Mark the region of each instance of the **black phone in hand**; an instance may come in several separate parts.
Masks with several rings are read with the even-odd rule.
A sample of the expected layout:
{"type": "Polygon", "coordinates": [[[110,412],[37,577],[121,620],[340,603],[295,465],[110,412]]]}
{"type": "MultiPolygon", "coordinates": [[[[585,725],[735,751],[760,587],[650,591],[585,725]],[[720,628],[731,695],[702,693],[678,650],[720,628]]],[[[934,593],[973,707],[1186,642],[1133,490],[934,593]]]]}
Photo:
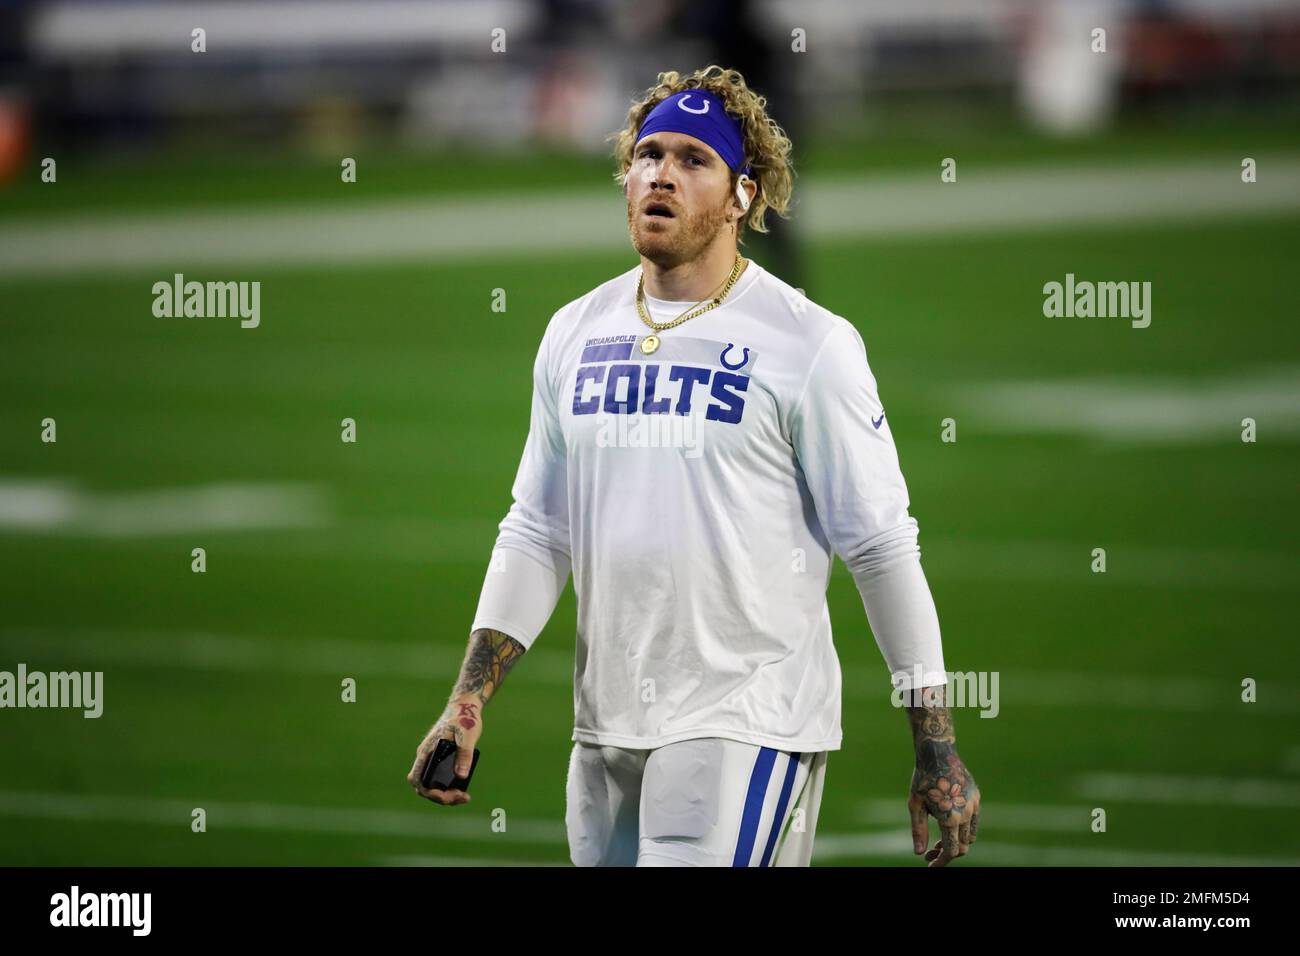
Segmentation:
{"type": "Polygon", "coordinates": [[[454,740],[441,739],[427,760],[421,775],[421,784],[427,790],[443,790],[454,789],[467,791],[480,755],[478,748],[474,749],[469,773],[463,778],[455,776],[455,758],[459,748],[454,740]]]}

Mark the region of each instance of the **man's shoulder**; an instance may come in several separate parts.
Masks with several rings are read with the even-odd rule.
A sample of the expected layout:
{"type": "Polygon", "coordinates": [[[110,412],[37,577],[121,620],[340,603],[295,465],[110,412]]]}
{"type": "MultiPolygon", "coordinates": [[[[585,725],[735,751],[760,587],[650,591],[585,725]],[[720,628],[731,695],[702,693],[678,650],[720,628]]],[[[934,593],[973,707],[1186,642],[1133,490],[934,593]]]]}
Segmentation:
{"type": "Polygon", "coordinates": [[[549,325],[569,329],[578,326],[591,317],[602,315],[610,309],[626,303],[631,304],[639,267],[634,266],[625,272],[602,283],[579,297],[569,301],[554,312],[549,325]]]}
{"type": "Polygon", "coordinates": [[[857,334],[855,327],[845,318],[810,298],[803,289],[794,287],[769,271],[762,270],[755,285],[752,307],[761,310],[768,326],[788,339],[792,346],[787,351],[801,355],[805,361],[810,362],[832,334],[846,328],[857,334]]]}
{"type": "Polygon", "coordinates": [[[580,340],[589,324],[610,310],[633,302],[638,266],[604,282],[583,295],[566,303],[553,313],[547,324],[538,348],[538,361],[546,361],[555,375],[554,357],[563,354],[576,341],[580,340]]]}

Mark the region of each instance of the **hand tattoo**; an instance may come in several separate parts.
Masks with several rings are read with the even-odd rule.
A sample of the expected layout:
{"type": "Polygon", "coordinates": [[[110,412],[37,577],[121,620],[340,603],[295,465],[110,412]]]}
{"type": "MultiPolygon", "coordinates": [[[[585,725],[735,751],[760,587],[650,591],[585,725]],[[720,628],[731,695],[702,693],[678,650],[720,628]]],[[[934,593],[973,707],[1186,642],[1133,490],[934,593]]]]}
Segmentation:
{"type": "Polygon", "coordinates": [[[467,730],[472,729],[477,725],[477,705],[472,703],[459,703],[459,711],[458,722],[461,727],[467,730]]]}
{"type": "MultiPolygon", "coordinates": [[[[978,799],[978,787],[956,751],[952,719],[947,707],[936,705],[934,693],[914,692],[913,698],[919,705],[906,707],[912,727],[916,757],[916,765],[911,784],[912,796],[924,803],[928,812],[946,827],[960,822],[967,814],[967,807],[978,799]]],[[[970,816],[972,836],[977,826],[977,816],[970,816]]]]}

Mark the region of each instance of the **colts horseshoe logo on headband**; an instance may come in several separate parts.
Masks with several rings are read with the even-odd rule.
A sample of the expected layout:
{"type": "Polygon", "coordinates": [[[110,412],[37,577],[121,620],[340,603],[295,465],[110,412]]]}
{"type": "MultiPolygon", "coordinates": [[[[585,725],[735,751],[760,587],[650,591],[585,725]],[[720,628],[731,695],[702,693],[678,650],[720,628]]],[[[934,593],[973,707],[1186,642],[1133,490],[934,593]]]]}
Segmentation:
{"type": "Polygon", "coordinates": [[[679,108],[687,112],[698,115],[702,115],[708,112],[710,104],[708,100],[704,98],[702,108],[692,108],[686,105],[686,101],[692,94],[683,94],[677,104],[679,108]]]}

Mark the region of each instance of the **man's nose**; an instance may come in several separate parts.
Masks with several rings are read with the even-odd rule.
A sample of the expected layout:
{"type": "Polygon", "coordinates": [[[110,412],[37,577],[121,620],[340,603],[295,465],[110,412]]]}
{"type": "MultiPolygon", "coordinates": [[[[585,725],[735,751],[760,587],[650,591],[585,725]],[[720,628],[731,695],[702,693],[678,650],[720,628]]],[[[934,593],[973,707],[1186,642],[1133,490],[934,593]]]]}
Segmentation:
{"type": "Polygon", "coordinates": [[[651,182],[652,188],[660,188],[671,189],[675,188],[675,168],[672,164],[672,160],[664,158],[656,165],[651,182]]]}

